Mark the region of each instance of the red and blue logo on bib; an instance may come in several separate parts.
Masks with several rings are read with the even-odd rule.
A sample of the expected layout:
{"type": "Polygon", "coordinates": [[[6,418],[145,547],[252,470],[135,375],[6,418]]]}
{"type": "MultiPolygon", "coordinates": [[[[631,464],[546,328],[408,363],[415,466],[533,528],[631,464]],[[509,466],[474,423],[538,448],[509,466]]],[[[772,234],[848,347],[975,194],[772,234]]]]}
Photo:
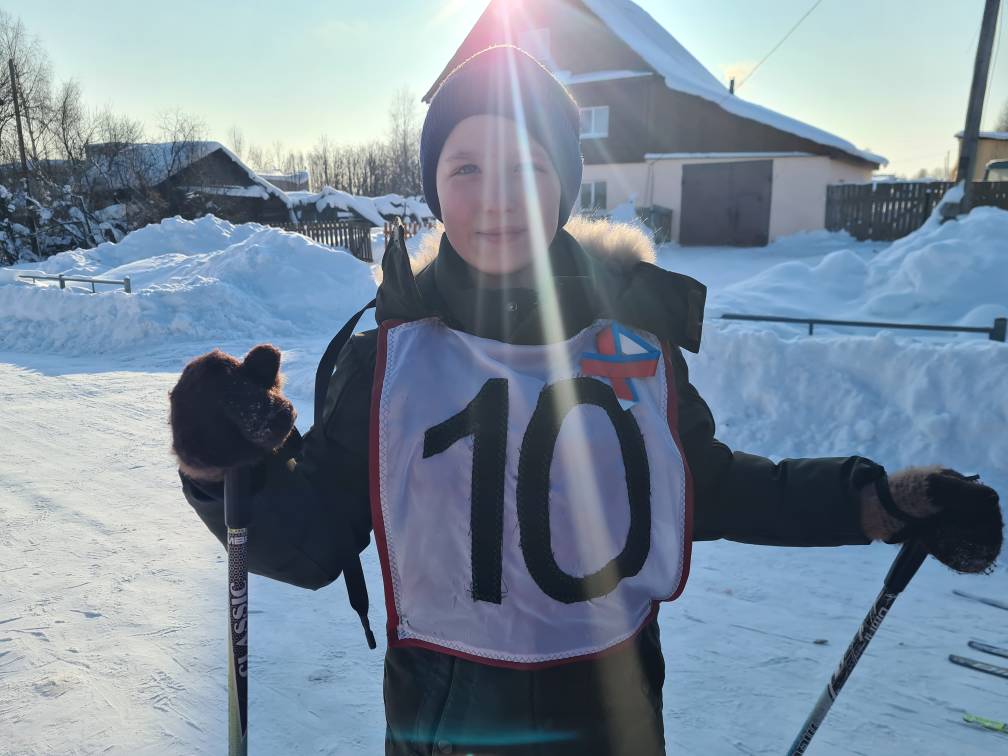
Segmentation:
{"type": "Polygon", "coordinates": [[[581,370],[584,375],[608,379],[617,397],[624,407],[637,402],[639,398],[633,379],[643,379],[655,376],[661,352],[649,343],[629,330],[617,323],[612,323],[597,333],[596,344],[597,352],[586,352],[582,354],[580,362],[581,370]]]}

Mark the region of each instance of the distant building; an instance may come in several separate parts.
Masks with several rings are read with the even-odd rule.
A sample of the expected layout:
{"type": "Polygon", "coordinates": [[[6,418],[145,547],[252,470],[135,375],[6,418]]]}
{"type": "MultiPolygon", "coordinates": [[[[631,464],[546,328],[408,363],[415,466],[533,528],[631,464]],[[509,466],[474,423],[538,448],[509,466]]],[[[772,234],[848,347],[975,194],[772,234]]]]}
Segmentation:
{"type": "Polygon", "coordinates": [[[543,0],[519,5],[508,0],[492,0],[422,99],[428,103],[445,76],[467,57],[493,44],[512,43],[532,53],[563,81],[581,107],[581,136],[585,165],[579,207],[607,212],[635,197],[638,206],[672,209],[671,238],[683,244],[761,245],[787,233],[824,228],[827,185],[870,182],[873,171],[888,161],[835,135],[734,96],[652,17],[630,0],[543,0]]]}
{"type": "MultiPolygon", "coordinates": [[[[983,181],[989,164],[1008,160],[1008,132],[986,131],[980,131],[979,135],[976,164],[973,177],[973,181],[983,181]]],[[[993,167],[991,172],[997,171],[997,176],[987,180],[993,180],[1002,175],[1002,169],[993,167]]],[[[955,136],[961,142],[963,138],[963,132],[959,131],[955,136]]]]}
{"type": "Polygon", "coordinates": [[[216,141],[122,144],[112,143],[91,144],[85,149],[88,166],[86,179],[97,207],[125,202],[136,196],[157,192],[167,202],[167,215],[187,215],[209,211],[235,223],[254,221],[275,224],[293,221],[289,202],[284,192],[255,173],[232,152],[216,141]]]}
{"type": "Polygon", "coordinates": [[[271,171],[257,171],[259,176],[278,188],[284,191],[308,191],[310,187],[310,178],[308,170],[301,170],[288,173],[271,171]]]}

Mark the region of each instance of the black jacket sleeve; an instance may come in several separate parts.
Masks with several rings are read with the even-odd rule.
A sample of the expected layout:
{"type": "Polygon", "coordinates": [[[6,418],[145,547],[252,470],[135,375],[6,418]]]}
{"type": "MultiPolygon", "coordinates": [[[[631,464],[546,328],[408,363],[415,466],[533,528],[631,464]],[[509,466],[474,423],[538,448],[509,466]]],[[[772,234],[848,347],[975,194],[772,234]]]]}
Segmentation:
{"type": "MultiPolygon", "coordinates": [[[[252,515],[249,531],[249,569],[254,573],[313,590],[337,580],[347,560],[365,549],[370,540],[371,523],[369,497],[368,452],[370,401],[377,340],[374,332],[354,336],[340,354],[329,386],[322,427],[313,426],[302,438],[296,428],[283,447],[252,469],[248,502],[252,515]]],[[[227,544],[224,517],[223,483],[208,484],[191,479],[180,471],[183,493],[200,518],[222,544],[227,544]]]]}
{"type": "Polygon", "coordinates": [[[826,546],[870,543],[861,530],[859,492],[863,486],[884,474],[883,467],[860,456],[783,460],[777,463],[763,457],[732,450],[715,438],[715,421],[706,403],[689,381],[687,367],[680,351],[673,348],[671,356],[677,379],[680,438],[692,476],[694,489],[693,540],[725,539],[747,543],[786,546],[826,546]]]}

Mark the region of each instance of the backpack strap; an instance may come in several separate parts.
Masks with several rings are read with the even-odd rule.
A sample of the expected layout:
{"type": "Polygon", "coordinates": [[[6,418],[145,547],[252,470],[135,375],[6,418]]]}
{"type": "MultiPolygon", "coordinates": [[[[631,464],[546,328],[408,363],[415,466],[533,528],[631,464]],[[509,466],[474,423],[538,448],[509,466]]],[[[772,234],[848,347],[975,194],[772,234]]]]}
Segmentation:
{"type": "MultiPolygon", "coordinates": [[[[357,324],[364,313],[376,304],[374,299],[369,304],[356,313],[342,328],[332,340],[324,352],[317,370],[315,388],[314,423],[324,434],[323,415],[329,384],[338,356],[352,335],[357,324]]],[[[376,649],[376,642],[368,618],[369,601],[360,558],[355,552],[353,544],[349,544],[349,551],[353,555],[342,569],[350,604],[360,617],[369,648],[376,649]]],[[[343,530],[344,540],[349,541],[349,530],[343,530]]]]}
{"type": "Polygon", "coordinates": [[[377,300],[373,299],[348,320],[328,345],[320,361],[316,374],[315,387],[314,424],[318,425],[323,422],[323,413],[328,391],[329,383],[339,355],[345,345],[353,334],[359,320],[367,310],[375,306],[377,300]]]}

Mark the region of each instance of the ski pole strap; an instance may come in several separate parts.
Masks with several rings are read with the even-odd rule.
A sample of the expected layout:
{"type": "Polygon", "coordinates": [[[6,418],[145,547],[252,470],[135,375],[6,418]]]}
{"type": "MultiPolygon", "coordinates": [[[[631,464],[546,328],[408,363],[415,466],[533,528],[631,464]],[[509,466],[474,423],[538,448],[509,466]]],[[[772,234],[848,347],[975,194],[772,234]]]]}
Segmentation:
{"type": "MultiPolygon", "coordinates": [[[[373,299],[347,322],[330,342],[321,359],[316,373],[314,415],[314,426],[324,432],[324,411],[330,380],[340,353],[352,335],[360,319],[367,310],[375,305],[377,301],[373,299]]],[[[350,556],[343,570],[343,574],[351,607],[356,611],[361,621],[369,648],[376,649],[376,642],[367,616],[369,601],[363,571],[359,556],[355,551],[348,531],[344,531],[344,541],[350,556]]]]}

